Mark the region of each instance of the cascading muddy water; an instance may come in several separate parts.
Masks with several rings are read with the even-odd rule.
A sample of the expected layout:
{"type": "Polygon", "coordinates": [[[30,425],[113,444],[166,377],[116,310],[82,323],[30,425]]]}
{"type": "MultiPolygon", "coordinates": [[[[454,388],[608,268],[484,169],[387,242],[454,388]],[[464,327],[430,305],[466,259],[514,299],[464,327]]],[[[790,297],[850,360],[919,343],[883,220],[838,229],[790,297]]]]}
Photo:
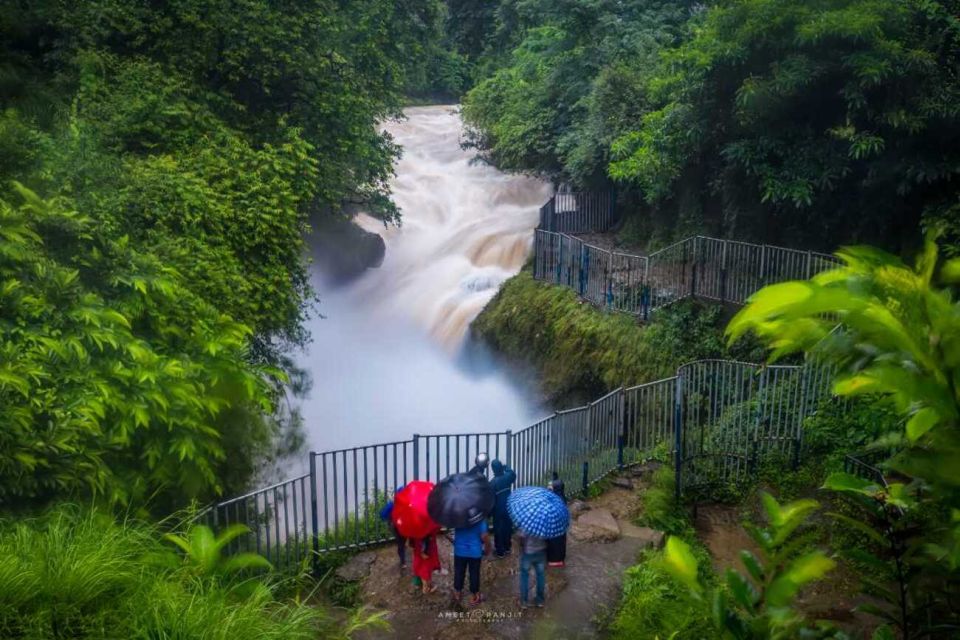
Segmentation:
{"type": "Polygon", "coordinates": [[[325,318],[309,322],[313,341],[299,362],[311,375],[313,387],[301,406],[309,448],[317,451],[408,438],[412,434],[482,432],[524,427],[536,409],[509,376],[487,359],[462,357],[468,326],[505,280],[519,271],[528,253],[540,206],[551,194],[547,183],[527,177],[507,175],[474,160],[475,154],[461,148],[462,123],[454,107],[425,107],[406,110],[407,120],[385,124],[385,128],[404,149],[392,184],[395,201],[404,216],[402,226],[386,228],[374,218],[362,215],[357,220],[366,229],[382,235],[387,248],[383,264],[345,287],[333,287],[318,270],[312,275],[325,318]]]}

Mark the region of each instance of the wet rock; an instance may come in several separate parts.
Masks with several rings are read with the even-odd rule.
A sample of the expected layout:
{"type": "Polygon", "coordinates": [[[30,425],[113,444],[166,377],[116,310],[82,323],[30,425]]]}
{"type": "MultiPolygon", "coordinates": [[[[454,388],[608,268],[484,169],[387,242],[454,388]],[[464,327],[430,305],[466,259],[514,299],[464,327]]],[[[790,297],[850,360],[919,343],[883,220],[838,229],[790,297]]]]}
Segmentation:
{"type": "Polygon", "coordinates": [[[570,513],[572,518],[575,518],[584,512],[590,510],[590,506],[583,501],[579,500],[574,500],[568,505],[568,509],[570,513]]]}
{"type": "Polygon", "coordinates": [[[335,575],[343,580],[352,581],[358,581],[368,576],[372,565],[377,557],[376,552],[370,551],[366,551],[358,554],[352,557],[344,564],[336,570],[335,575]]]}
{"type": "Polygon", "coordinates": [[[570,530],[570,535],[575,539],[582,542],[592,541],[599,542],[606,542],[613,541],[619,538],[621,534],[620,527],[612,513],[606,509],[592,509],[579,516],[570,530]]]}
{"type": "Polygon", "coordinates": [[[631,468],[631,475],[635,478],[649,477],[651,475],[662,466],[662,463],[658,461],[649,461],[631,468]]]}
{"type": "Polygon", "coordinates": [[[648,548],[661,549],[665,541],[665,534],[661,531],[647,527],[638,526],[626,522],[620,524],[622,536],[632,538],[638,541],[643,548],[648,548]]]}
{"type": "Polygon", "coordinates": [[[364,230],[351,221],[342,219],[325,219],[314,223],[313,236],[310,242],[313,262],[336,283],[347,282],[363,273],[367,268],[378,268],[382,264],[385,253],[385,244],[381,236],[376,233],[364,230]]]}
{"type": "Polygon", "coordinates": [[[628,478],[622,477],[616,477],[610,482],[613,486],[629,490],[633,490],[634,488],[632,481],[628,478]]]}

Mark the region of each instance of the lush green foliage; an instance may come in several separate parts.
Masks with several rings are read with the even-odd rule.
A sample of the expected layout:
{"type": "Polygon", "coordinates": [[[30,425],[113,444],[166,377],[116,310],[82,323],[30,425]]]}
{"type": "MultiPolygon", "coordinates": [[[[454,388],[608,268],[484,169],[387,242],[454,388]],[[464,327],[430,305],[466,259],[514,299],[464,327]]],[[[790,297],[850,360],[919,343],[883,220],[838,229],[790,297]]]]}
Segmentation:
{"type": "Polygon", "coordinates": [[[877,447],[895,447],[899,451],[881,467],[881,474],[898,473],[898,479],[888,483],[880,477],[863,480],[840,473],[829,477],[825,487],[845,494],[860,513],[843,521],[863,533],[879,548],[861,550],[856,559],[870,568],[866,588],[889,605],[877,611],[896,626],[903,638],[957,628],[952,597],[960,583],[960,516],[960,487],[956,470],[960,460],[960,322],[960,303],[954,302],[951,286],[960,279],[960,260],[939,261],[935,243],[928,241],[913,270],[891,255],[865,247],[847,248],[838,253],[845,265],[806,282],[791,282],[769,287],[759,292],[728,328],[732,339],[745,331],[755,331],[773,350],[773,357],[802,350],[839,370],[834,392],[851,396],[875,394],[886,398],[903,421],[897,431],[878,438],[877,447]],[[839,316],[843,329],[834,332],[831,326],[839,316]]]}
{"type": "Polygon", "coordinates": [[[207,496],[221,488],[222,478],[249,468],[271,434],[259,415],[271,407],[266,372],[247,364],[249,330],[223,315],[188,288],[180,275],[151,254],[138,251],[128,237],[113,239],[100,234],[96,222],[61,199],[46,201],[21,188],[18,205],[0,199],[0,328],[3,338],[0,371],[0,450],[0,502],[8,506],[65,495],[90,494],[121,502],[207,496]]]}
{"type": "Polygon", "coordinates": [[[651,0],[544,3],[503,1],[497,13],[499,25],[491,38],[490,72],[466,97],[464,113],[477,130],[477,140],[500,166],[543,172],[582,185],[601,185],[608,176],[624,188],[623,203],[643,217],[644,243],[700,231],[802,247],[833,249],[839,241],[874,241],[893,248],[917,243],[919,223],[957,234],[960,193],[956,187],[960,133],[960,4],[955,0],[727,0],[700,4],[651,0]]]}
{"type": "Polygon", "coordinates": [[[877,394],[888,397],[906,425],[900,442],[906,449],[895,461],[895,468],[953,493],[960,485],[955,470],[960,461],[960,399],[955,382],[960,378],[960,303],[954,302],[950,289],[936,286],[935,277],[948,284],[960,280],[960,259],[949,260],[938,270],[937,246],[929,241],[914,270],[890,254],[865,247],[845,248],[838,253],[845,266],[807,281],[782,283],[762,289],[728,326],[731,341],[751,330],[773,349],[771,358],[806,351],[840,369],[834,392],[843,395],[877,394]],[[833,331],[838,316],[844,329],[833,331]]]}
{"type": "MultiPolygon", "coordinates": [[[[552,396],[559,397],[572,391],[582,392],[591,399],[617,387],[641,383],[673,375],[677,366],[691,360],[718,356],[725,353],[720,331],[720,308],[685,302],[660,313],[650,326],[640,326],[628,315],[602,312],[579,300],[573,291],[536,282],[527,269],[508,282],[472,325],[475,334],[509,357],[533,363],[541,372],[542,387],[552,396]]],[[[737,345],[736,354],[748,347],[737,345]]]]}
{"type": "Polygon", "coordinates": [[[631,640],[641,638],[653,638],[683,640],[698,640],[711,635],[712,621],[708,611],[697,602],[689,598],[683,586],[674,580],[664,564],[662,552],[651,552],[647,551],[624,575],[623,593],[618,612],[609,628],[610,636],[618,640],[631,640]]]}
{"type": "Polygon", "coordinates": [[[691,529],[684,507],[675,500],[676,487],[674,470],[670,464],[664,464],[655,471],[651,479],[650,486],[643,491],[643,506],[640,523],[651,528],[673,535],[690,535],[691,529]]]}
{"type": "MultiPolygon", "coordinates": [[[[863,569],[861,576],[864,592],[876,599],[862,608],[883,620],[888,625],[877,630],[876,638],[893,637],[909,638],[932,636],[956,631],[960,626],[960,614],[950,605],[949,594],[960,591],[960,576],[957,571],[960,561],[960,548],[955,531],[947,546],[931,544],[927,532],[941,527],[946,513],[926,511],[933,505],[917,500],[902,483],[879,484],[877,479],[868,480],[837,471],[827,478],[824,487],[843,496],[855,509],[853,517],[838,513],[831,514],[841,526],[860,533],[866,543],[858,547],[845,549],[844,556],[863,569]]],[[[954,510],[952,519],[960,519],[960,511],[954,510]]]]}
{"type": "Polygon", "coordinates": [[[503,63],[473,89],[464,103],[464,115],[477,130],[477,141],[500,167],[567,175],[582,183],[604,181],[610,146],[621,122],[639,117],[641,89],[635,85],[643,66],[650,63],[660,47],[673,43],[692,3],[633,0],[629,2],[557,2],[540,1],[514,2],[507,0],[500,5],[497,38],[492,44],[513,52],[503,56],[503,63]]]}
{"type": "Polygon", "coordinates": [[[726,570],[724,587],[718,588],[705,584],[698,571],[698,561],[688,543],[677,537],[668,538],[665,551],[665,562],[671,574],[698,600],[709,596],[712,601],[713,620],[723,637],[741,639],[758,639],[806,637],[834,637],[835,633],[826,624],[811,628],[792,605],[800,590],[806,585],[821,578],[836,565],[820,550],[809,550],[811,536],[801,530],[803,524],[819,506],[814,500],[800,500],[781,505],[770,494],[762,493],[761,499],[768,521],[767,527],[748,526],[748,532],[760,550],[759,558],[746,549],[739,553],[749,575],[730,569],[726,570]]]}
{"type": "MultiPolygon", "coordinates": [[[[118,523],[109,517],[61,509],[40,519],[0,522],[0,552],[5,560],[0,565],[0,635],[6,638],[179,638],[246,639],[344,637],[344,632],[318,608],[302,604],[277,602],[272,594],[280,585],[258,581],[259,589],[236,589],[238,583],[251,581],[249,577],[211,579],[197,574],[192,563],[179,563],[170,546],[162,544],[157,530],[131,522],[118,523]]],[[[379,617],[371,620],[380,625],[379,617]]]]}

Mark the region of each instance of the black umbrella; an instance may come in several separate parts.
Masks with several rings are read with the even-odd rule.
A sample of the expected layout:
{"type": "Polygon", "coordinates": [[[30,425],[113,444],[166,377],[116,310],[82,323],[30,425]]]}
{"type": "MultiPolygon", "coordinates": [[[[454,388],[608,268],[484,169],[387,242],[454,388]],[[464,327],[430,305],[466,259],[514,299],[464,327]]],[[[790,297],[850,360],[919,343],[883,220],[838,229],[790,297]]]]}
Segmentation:
{"type": "Polygon", "coordinates": [[[427,511],[433,520],[445,527],[458,528],[475,525],[486,517],[494,507],[495,495],[486,477],[471,473],[457,473],[449,476],[440,481],[429,494],[427,502],[427,511]]]}

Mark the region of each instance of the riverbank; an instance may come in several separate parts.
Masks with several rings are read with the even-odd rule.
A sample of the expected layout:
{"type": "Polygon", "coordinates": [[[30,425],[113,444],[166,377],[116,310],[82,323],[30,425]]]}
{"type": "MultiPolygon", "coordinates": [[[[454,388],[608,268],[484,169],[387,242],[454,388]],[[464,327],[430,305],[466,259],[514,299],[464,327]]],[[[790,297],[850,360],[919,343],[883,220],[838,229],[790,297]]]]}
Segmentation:
{"type": "Polygon", "coordinates": [[[639,384],[671,376],[679,365],[697,359],[729,357],[749,361],[758,357],[750,343],[739,343],[732,348],[726,347],[723,337],[725,322],[722,307],[687,300],[662,311],[648,324],[641,324],[632,316],[600,310],[579,299],[572,290],[535,281],[529,263],[518,275],[508,280],[471,326],[472,335],[510,362],[532,367],[540,379],[541,391],[552,405],[561,408],[592,400],[617,387],[639,384]]]}

